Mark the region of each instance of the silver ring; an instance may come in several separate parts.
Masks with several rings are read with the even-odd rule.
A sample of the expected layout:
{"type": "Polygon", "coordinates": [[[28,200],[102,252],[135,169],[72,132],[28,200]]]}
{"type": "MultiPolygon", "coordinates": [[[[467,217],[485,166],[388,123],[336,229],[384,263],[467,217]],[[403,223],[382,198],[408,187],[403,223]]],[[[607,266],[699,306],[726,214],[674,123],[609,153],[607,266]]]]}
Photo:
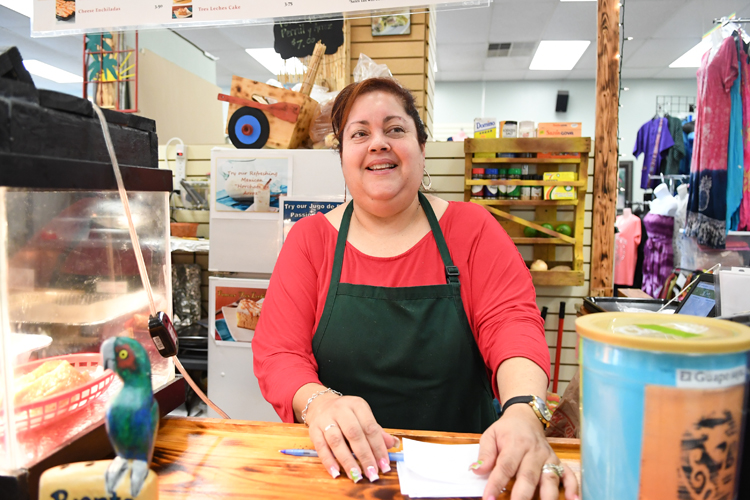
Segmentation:
{"type": "Polygon", "coordinates": [[[545,463],[542,468],[542,473],[552,473],[557,474],[558,478],[562,478],[564,471],[564,469],[562,465],[551,463],[545,463]]]}
{"type": "Polygon", "coordinates": [[[324,428],[324,432],[325,432],[331,428],[336,427],[338,426],[334,423],[332,423],[330,424],[324,428]]]}

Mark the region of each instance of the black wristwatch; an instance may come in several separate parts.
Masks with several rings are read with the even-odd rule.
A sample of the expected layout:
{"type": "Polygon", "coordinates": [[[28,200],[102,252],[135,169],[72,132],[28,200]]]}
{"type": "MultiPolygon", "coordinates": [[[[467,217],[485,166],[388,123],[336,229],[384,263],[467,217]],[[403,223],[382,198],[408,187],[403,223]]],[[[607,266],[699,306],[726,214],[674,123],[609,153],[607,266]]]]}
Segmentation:
{"type": "Polygon", "coordinates": [[[544,400],[537,396],[527,395],[529,396],[519,396],[511,398],[505,402],[501,410],[500,415],[501,417],[511,405],[518,403],[529,404],[545,429],[549,427],[551,419],[551,414],[544,400]]]}

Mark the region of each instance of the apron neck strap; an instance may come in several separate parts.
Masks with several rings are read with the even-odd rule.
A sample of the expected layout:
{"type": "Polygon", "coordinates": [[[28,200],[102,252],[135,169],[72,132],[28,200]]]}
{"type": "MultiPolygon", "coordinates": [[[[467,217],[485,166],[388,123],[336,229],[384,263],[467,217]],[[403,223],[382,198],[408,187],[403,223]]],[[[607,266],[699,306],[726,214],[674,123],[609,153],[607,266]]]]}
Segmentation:
{"type": "Polygon", "coordinates": [[[458,267],[454,265],[437,218],[429,202],[426,197],[422,192],[418,192],[419,200],[431,227],[433,236],[435,240],[446,270],[446,279],[449,284],[459,284],[459,272],[458,267]]]}
{"type": "MultiPolygon", "coordinates": [[[[459,270],[453,263],[442,231],[436,216],[429,202],[422,192],[418,192],[419,201],[426,215],[443,262],[446,270],[446,279],[449,284],[459,284],[459,270]]],[[[342,218],[337,239],[331,283],[339,284],[340,280],[347,237],[353,211],[353,200],[347,206],[342,218]]]]}

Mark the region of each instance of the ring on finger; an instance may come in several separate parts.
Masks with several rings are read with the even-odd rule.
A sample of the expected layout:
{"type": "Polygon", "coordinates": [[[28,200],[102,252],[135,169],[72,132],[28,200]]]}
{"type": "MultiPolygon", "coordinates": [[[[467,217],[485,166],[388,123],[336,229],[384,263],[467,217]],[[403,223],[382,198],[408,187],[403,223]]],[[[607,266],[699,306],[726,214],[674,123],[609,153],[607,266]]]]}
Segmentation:
{"type": "Polygon", "coordinates": [[[542,468],[542,473],[553,473],[559,477],[557,478],[562,478],[564,471],[564,469],[562,465],[551,463],[545,463],[542,468]]]}
{"type": "Polygon", "coordinates": [[[324,432],[325,432],[332,428],[336,427],[338,426],[334,423],[331,423],[324,428],[324,432]]]}

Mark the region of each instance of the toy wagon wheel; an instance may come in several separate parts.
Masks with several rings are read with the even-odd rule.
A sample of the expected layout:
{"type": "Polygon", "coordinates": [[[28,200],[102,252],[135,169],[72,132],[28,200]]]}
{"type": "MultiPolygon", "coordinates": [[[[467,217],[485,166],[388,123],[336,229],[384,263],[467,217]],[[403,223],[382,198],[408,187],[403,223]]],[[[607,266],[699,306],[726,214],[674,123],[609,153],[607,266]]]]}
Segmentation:
{"type": "Polygon", "coordinates": [[[269,139],[270,127],[268,120],[263,112],[257,109],[246,107],[241,107],[233,113],[229,121],[228,132],[229,137],[233,145],[239,149],[258,149],[263,147],[269,139]]]}

